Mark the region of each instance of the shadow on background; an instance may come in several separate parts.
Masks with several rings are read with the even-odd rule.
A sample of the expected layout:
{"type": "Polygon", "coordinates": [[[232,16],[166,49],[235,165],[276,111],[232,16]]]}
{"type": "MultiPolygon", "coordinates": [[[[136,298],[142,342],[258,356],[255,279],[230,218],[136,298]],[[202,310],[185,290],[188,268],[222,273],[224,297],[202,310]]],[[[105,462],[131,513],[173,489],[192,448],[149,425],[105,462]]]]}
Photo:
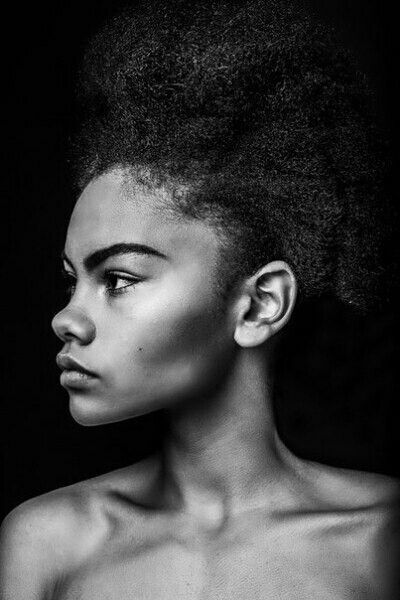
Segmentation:
{"type": "Polygon", "coordinates": [[[276,392],[276,417],[281,437],[294,452],[302,457],[341,467],[385,473],[389,475],[400,475],[395,453],[397,430],[395,416],[397,400],[396,387],[397,339],[395,335],[396,318],[393,311],[377,312],[368,316],[361,316],[332,298],[323,298],[300,307],[285,332],[285,338],[279,350],[277,361],[276,392]]]}

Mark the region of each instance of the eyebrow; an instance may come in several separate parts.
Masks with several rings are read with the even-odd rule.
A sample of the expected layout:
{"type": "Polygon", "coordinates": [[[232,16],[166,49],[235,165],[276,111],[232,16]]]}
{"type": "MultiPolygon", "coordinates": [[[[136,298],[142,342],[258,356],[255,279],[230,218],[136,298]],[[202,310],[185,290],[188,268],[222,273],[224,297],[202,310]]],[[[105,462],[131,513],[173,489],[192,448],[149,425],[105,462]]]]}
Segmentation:
{"type": "MultiPolygon", "coordinates": [[[[134,243],[118,243],[110,246],[98,249],[87,256],[83,261],[84,266],[87,271],[92,271],[103,262],[110,257],[123,254],[135,254],[156,256],[160,258],[167,259],[167,256],[160,252],[146,245],[134,243]]],[[[71,261],[63,250],[61,254],[61,259],[66,262],[71,266],[73,266],[71,261]]]]}

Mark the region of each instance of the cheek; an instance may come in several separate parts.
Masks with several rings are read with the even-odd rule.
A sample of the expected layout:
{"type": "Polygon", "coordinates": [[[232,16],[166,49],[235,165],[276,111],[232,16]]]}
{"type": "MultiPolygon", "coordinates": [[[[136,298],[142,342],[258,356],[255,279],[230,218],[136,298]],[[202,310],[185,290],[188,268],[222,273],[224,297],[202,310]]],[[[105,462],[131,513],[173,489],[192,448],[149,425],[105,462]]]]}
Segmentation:
{"type": "Polygon", "coordinates": [[[135,326],[131,331],[131,340],[136,340],[132,350],[135,357],[140,352],[138,358],[145,361],[150,365],[174,362],[178,360],[188,360],[199,355],[206,347],[210,350],[218,338],[220,338],[224,327],[220,316],[216,315],[212,308],[207,306],[188,306],[181,302],[173,304],[160,305],[157,311],[150,312],[137,320],[135,326]]]}
{"type": "Polygon", "coordinates": [[[200,294],[190,295],[183,290],[181,294],[164,294],[161,299],[145,298],[138,302],[133,317],[124,319],[118,326],[118,331],[110,322],[108,337],[113,340],[113,350],[109,355],[114,367],[115,383],[118,387],[132,383],[136,387],[144,383],[149,392],[153,386],[176,387],[198,386],[200,381],[212,378],[212,373],[216,365],[220,366],[221,360],[226,360],[230,354],[230,349],[233,345],[233,336],[229,335],[229,329],[224,316],[219,306],[219,300],[200,294]]]}

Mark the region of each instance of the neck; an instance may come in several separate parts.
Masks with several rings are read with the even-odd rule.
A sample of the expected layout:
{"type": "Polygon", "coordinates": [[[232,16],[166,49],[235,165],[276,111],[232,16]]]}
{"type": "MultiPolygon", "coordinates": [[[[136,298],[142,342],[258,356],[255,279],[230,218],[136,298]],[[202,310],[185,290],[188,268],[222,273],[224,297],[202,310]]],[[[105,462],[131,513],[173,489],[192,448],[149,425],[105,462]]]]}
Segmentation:
{"type": "Polygon", "coordinates": [[[168,426],[164,449],[164,474],[166,487],[187,511],[198,514],[202,512],[223,514],[237,512],[266,503],[266,498],[288,470],[288,452],[278,439],[273,419],[272,402],[272,386],[269,374],[268,360],[257,350],[246,350],[239,355],[234,371],[228,378],[225,386],[213,397],[189,406],[182,406],[171,411],[168,416],[168,426]]]}

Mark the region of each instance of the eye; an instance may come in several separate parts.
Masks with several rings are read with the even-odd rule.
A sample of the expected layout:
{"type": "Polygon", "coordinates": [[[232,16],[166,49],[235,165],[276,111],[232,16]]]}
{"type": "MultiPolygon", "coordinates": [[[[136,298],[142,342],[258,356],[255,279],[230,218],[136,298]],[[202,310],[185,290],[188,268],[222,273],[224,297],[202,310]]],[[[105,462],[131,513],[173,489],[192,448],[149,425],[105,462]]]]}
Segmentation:
{"type": "Polygon", "coordinates": [[[104,275],[104,281],[106,285],[106,289],[108,294],[112,296],[119,295],[127,291],[127,289],[131,287],[140,282],[139,278],[115,272],[108,271],[104,275]]]}
{"type": "Polygon", "coordinates": [[[72,296],[75,290],[76,286],[76,279],[75,275],[71,272],[68,271],[64,268],[62,268],[61,271],[62,278],[64,283],[64,290],[66,294],[70,297],[72,296]]]}
{"type": "MultiPolygon", "coordinates": [[[[141,279],[130,275],[110,271],[106,271],[102,277],[102,282],[105,286],[107,295],[116,296],[124,293],[131,287],[141,281],[141,279]]],[[[77,283],[77,279],[74,273],[62,268],[61,273],[64,283],[64,290],[68,297],[72,297],[75,291],[77,283]]]]}

